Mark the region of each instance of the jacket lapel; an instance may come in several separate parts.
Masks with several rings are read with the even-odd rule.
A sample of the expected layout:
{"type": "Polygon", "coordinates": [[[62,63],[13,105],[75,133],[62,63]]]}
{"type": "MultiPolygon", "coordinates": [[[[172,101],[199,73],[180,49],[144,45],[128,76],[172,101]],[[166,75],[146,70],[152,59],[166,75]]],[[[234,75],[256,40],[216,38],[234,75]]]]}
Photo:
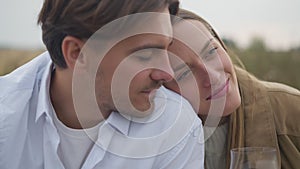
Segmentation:
{"type": "Polygon", "coordinates": [[[229,160],[227,162],[227,168],[229,168],[230,162],[230,151],[232,148],[243,147],[273,147],[277,149],[278,159],[280,158],[279,150],[276,131],[275,124],[272,107],[270,104],[267,91],[261,82],[247,72],[241,69],[237,68],[236,69],[239,84],[242,102],[241,106],[231,115],[229,129],[229,134],[228,147],[228,151],[227,155],[229,160]]]}

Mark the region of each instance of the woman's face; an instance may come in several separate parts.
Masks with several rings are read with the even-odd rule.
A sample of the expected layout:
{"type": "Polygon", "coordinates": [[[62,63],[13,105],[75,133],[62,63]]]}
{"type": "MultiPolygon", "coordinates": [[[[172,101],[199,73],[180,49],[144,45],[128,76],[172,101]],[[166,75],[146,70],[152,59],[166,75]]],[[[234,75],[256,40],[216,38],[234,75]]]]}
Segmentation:
{"type": "Polygon", "coordinates": [[[169,48],[171,65],[175,73],[175,80],[165,84],[166,87],[180,94],[190,102],[195,110],[201,116],[206,116],[212,113],[216,115],[226,116],[232,113],[239,106],[241,101],[238,87],[237,78],[231,60],[229,56],[216,39],[201,22],[194,20],[189,20],[185,21],[181,21],[174,25],[174,41],[169,48]]]}

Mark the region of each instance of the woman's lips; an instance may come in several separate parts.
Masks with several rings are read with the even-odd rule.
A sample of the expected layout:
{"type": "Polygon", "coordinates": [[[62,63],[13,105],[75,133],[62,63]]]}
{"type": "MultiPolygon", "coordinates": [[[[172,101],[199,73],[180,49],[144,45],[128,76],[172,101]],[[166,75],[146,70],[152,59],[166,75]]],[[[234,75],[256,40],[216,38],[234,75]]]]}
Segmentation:
{"type": "Polygon", "coordinates": [[[212,95],[209,96],[206,100],[216,99],[224,96],[227,94],[229,87],[230,78],[228,78],[226,82],[226,83],[216,90],[215,91],[212,95]]]}

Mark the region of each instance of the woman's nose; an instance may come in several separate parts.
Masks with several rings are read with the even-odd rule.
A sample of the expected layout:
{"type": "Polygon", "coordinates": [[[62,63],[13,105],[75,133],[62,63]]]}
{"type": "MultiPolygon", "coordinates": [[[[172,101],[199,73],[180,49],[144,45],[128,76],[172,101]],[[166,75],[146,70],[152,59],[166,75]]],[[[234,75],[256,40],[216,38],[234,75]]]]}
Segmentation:
{"type": "Polygon", "coordinates": [[[205,64],[206,74],[206,78],[204,78],[204,82],[203,83],[204,87],[218,86],[224,83],[225,83],[226,79],[226,74],[222,63],[215,60],[214,62],[205,64]]]}

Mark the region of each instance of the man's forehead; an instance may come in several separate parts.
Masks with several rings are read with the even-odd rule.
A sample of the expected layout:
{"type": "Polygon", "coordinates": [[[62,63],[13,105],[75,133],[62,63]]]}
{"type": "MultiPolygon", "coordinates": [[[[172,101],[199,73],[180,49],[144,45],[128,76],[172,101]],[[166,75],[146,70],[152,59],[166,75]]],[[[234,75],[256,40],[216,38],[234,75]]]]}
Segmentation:
{"type": "MultiPolygon", "coordinates": [[[[91,47],[91,49],[97,50],[98,55],[103,56],[113,47],[132,37],[143,35],[141,37],[145,35],[147,36],[152,35],[160,35],[165,37],[168,37],[168,41],[171,41],[171,37],[173,36],[173,30],[171,22],[171,18],[168,10],[160,12],[151,12],[139,13],[126,16],[112,22],[105,26],[99,30],[91,37],[86,45],[91,47]],[[120,25],[122,29],[116,33],[117,32],[111,31],[116,29],[116,27],[120,27],[120,25]]],[[[150,39],[144,38],[144,43],[149,43],[158,38],[150,39]]],[[[163,43],[158,41],[152,43],[163,43]]]]}
{"type": "Polygon", "coordinates": [[[169,13],[156,13],[152,12],[150,13],[146,13],[139,16],[137,17],[139,17],[128,31],[131,34],[144,34],[146,33],[159,34],[172,37],[173,33],[173,30],[169,13]]]}
{"type": "Polygon", "coordinates": [[[173,39],[173,30],[169,13],[159,13],[149,12],[151,13],[146,13],[135,15],[132,23],[130,29],[124,30],[124,32],[118,36],[110,40],[108,43],[114,44],[113,46],[117,44],[121,44],[129,47],[130,48],[134,47],[138,50],[145,48],[156,48],[165,48],[166,44],[170,44],[173,39]]]}
{"type": "Polygon", "coordinates": [[[147,48],[163,48],[163,49],[167,48],[172,41],[173,41],[173,37],[163,35],[159,34],[139,34],[141,35],[136,35],[128,38],[122,41],[120,44],[128,47],[129,48],[136,48],[136,50],[134,51],[141,50],[147,48]]]}

